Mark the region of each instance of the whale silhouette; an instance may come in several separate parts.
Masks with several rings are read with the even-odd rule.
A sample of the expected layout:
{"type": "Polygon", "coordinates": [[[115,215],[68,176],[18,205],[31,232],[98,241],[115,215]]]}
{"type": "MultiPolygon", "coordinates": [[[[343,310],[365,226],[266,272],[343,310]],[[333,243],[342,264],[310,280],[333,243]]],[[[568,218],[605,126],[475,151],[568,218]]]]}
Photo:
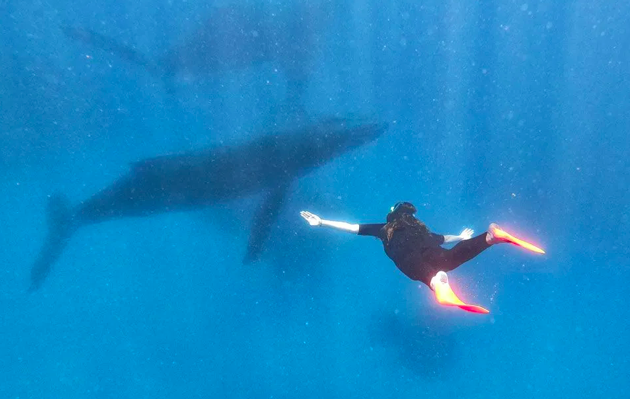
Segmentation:
{"type": "Polygon", "coordinates": [[[168,90],[173,91],[173,81],[176,76],[201,76],[236,70],[241,70],[266,63],[270,63],[284,73],[287,81],[287,102],[291,104],[302,101],[314,46],[317,41],[317,35],[329,14],[329,2],[310,1],[302,2],[272,10],[262,4],[243,6],[234,5],[214,8],[211,15],[201,27],[177,45],[167,50],[162,57],[151,58],[134,49],[132,45],[125,44],[92,30],[82,27],[62,26],[63,33],[68,37],[96,48],[116,55],[123,59],[146,68],[151,73],[162,78],[168,90]]]}
{"type": "Polygon", "coordinates": [[[43,246],[31,269],[31,291],[40,287],[72,236],[81,227],[122,218],[145,217],[167,212],[191,211],[258,193],[267,193],[262,206],[258,208],[253,221],[244,263],[258,258],[292,182],[332,160],[379,137],[388,127],[384,123],[352,121],[335,117],[314,122],[300,128],[268,133],[250,141],[236,145],[211,148],[198,151],[150,158],[133,163],[130,171],[112,184],[88,199],[73,207],[63,195],[57,194],[50,197],[47,208],[48,232],[43,246]]]}

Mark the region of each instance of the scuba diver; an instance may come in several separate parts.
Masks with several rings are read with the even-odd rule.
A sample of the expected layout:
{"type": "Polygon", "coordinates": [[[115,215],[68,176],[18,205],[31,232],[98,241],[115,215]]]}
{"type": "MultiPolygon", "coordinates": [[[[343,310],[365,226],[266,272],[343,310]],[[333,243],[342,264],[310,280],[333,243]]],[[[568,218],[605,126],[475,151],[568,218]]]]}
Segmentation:
{"type": "Polygon", "coordinates": [[[422,282],[435,292],[438,303],[448,306],[456,306],[469,312],[487,314],[488,310],[480,306],[467,304],[460,300],[449,285],[447,273],[475,257],[494,244],[510,243],[538,253],[546,253],[541,249],[509,234],[494,223],[490,224],[488,231],[473,238],[473,230],[466,228],[458,235],[441,235],[431,232],[424,223],[415,217],[417,210],[415,206],[408,202],[398,202],[387,216],[387,223],[375,224],[352,224],[325,220],[307,211],[303,211],[299,214],[312,226],[326,226],[360,235],[376,237],[382,241],[386,254],[406,276],[413,280],[422,282]],[[450,249],[441,248],[442,244],[458,243],[450,249]]]}

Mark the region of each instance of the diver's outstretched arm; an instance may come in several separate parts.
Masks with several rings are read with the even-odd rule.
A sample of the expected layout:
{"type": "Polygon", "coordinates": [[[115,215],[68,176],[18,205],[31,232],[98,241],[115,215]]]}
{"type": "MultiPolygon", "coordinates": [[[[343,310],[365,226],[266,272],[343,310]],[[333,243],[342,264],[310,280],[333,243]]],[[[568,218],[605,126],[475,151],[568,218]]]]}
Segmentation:
{"type": "Polygon", "coordinates": [[[300,214],[311,226],[326,226],[353,233],[359,233],[359,224],[351,224],[343,222],[331,221],[326,220],[322,219],[318,216],[306,211],[301,211],[300,214]]]}
{"type": "Polygon", "coordinates": [[[461,234],[456,236],[454,235],[444,235],[444,244],[457,242],[470,239],[472,236],[474,232],[472,229],[467,228],[463,230],[461,234]]]}

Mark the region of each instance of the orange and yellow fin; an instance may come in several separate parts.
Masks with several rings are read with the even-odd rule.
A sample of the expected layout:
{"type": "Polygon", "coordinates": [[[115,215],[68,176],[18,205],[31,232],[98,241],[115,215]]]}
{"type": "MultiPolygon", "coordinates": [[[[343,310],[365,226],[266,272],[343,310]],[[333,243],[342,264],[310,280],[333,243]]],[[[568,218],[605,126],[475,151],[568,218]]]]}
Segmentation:
{"type": "Polygon", "coordinates": [[[478,305],[473,305],[467,304],[460,300],[457,296],[453,291],[448,283],[439,283],[441,284],[436,284],[434,289],[437,300],[441,305],[450,306],[456,306],[466,311],[474,313],[486,314],[490,311],[478,305]]]}
{"type": "Polygon", "coordinates": [[[495,237],[506,241],[513,244],[524,248],[537,253],[546,254],[544,250],[530,243],[515,237],[510,234],[499,228],[495,228],[492,233],[495,237]]]}

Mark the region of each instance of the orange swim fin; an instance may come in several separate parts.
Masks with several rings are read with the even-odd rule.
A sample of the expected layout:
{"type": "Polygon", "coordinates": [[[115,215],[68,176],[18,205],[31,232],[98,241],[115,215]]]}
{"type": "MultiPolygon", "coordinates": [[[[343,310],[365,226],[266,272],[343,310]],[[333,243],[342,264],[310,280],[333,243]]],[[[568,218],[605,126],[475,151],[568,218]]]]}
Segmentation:
{"type": "Polygon", "coordinates": [[[453,291],[448,282],[448,277],[445,272],[440,271],[435,275],[431,281],[431,288],[434,290],[438,303],[445,306],[456,306],[466,311],[474,313],[486,314],[490,311],[478,305],[473,305],[467,304],[460,300],[453,291]]]}
{"type": "Polygon", "coordinates": [[[519,246],[536,253],[545,254],[544,250],[530,243],[513,236],[503,230],[496,224],[492,224],[490,230],[494,240],[501,242],[507,242],[519,246]]]}

